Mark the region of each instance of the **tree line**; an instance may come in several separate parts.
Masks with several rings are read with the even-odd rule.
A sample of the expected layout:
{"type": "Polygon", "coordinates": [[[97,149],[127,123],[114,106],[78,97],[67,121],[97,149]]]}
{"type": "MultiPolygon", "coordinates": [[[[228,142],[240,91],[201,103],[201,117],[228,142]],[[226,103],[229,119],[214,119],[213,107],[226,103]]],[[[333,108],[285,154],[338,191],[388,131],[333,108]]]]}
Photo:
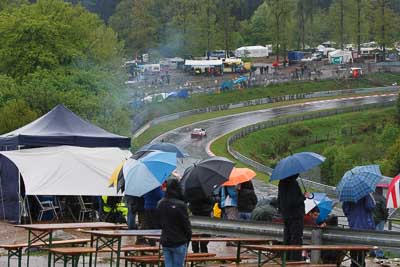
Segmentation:
{"type": "Polygon", "coordinates": [[[42,0],[32,4],[25,1],[14,1],[0,0],[0,134],[13,130],[33,120],[47,112],[61,102],[86,119],[111,131],[122,134],[130,134],[130,120],[124,83],[126,76],[121,66],[124,52],[122,42],[117,38],[117,34],[95,14],[91,13],[81,6],[56,0],[42,0]]]}
{"type": "Polygon", "coordinates": [[[283,55],[288,49],[304,49],[315,46],[329,40],[336,42],[340,48],[347,44],[356,44],[356,50],[360,43],[375,41],[383,48],[392,47],[395,41],[400,41],[400,1],[396,0],[266,0],[262,1],[230,0],[173,0],[169,1],[157,0],[121,0],[109,20],[109,24],[118,34],[120,39],[124,41],[127,57],[134,57],[143,53],[150,53],[156,56],[165,56],[204,55],[205,51],[221,49],[232,50],[244,45],[260,45],[273,44],[275,52],[283,55]]]}

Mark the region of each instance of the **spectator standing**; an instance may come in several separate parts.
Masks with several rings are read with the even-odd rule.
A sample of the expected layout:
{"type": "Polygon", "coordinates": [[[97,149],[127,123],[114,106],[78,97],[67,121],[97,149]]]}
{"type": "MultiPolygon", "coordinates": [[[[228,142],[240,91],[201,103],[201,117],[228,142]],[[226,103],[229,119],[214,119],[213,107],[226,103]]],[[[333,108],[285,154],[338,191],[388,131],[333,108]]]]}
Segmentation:
{"type": "Polygon", "coordinates": [[[238,204],[239,218],[245,220],[250,220],[251,214],[251,213],[257,205],[258,201],[257,197],[254,191],[254,187],[252,182],[251,180],[246,182],[239,184],[238,193],[238,204]]]}
{"type": "MultiPolygon", "coordinates": [[[[386,207],[386,199],[383,194],[383,188],[379,186],[377,186],[375,192],[372,194],[376,204],[375,207],[373,211],[373,216],[375,225],[375,229],[378,231],[384,231],[384,227],[386,222],[389,215],[389,211],[386,207]]],[[[378,258],[385,258],[384,254],[382,250],[378,249],[371,252],[370,255],[374,255],[378,258]]]]}
{"type": "MultiPolygon", "coordinates": [[[[210,197],[204,196],[203,198],[199,198],[194,200],[189,200],[189,208],[193,215],[197,216],[210,217],[213,210],[214,202],[212,198],[210,197]]],[[[208,253],[208,247],[207,249],[208,242],[193,242],[192,240],[192,249],[194,253],[208,253]]]]}
{"type": "Polygon", "coordinates": [[[182,190],[179,181],[176,179],[168,179],[165,197],[157,204],[157,211],[162,232],[160,242],[162,246],[165,263],[165,267],[183,267],[187,251],[187,246],[191,239],[192,233],[187,208],[183,200],[182,190]]]}
{"type": "MultiPolygon", "coordinates": [[[[349,225],[350,229],[358,229],[371,230],[375,229],[374,219],[372,213],[375,207],[375,202],[372,195],[368,194],[356,202],[352,202],[344,201],[342,207],[344,214],[347,218],[349,225]]],[[[351,257],[357,261],[358,265],[354,263],[351,264],[352,267],[359,266],[365,266],[365,262],[362,262],[362,257],[361,253],[357,252],[351,252],[351,257]]]]}
{"type": "Polygon", "coordinates": [[[385,224],[389,214],[388,215],[388,210],[386,207],[386,199],[383,195],[383,191],[382,187],[376,187],[376,189],[374,193],[373,192],[373,197],[375,201],[376,205],[373,211],[373,215],[374,219],[375,227],[376,230],[383,231],[384,229],[385,224]]]}
{"type": "MultiPolygon", "coordinates": [[[[302,245],[302,240],[303,236],[305,204],[304,203],[305,197],[302,192],[296,180],[300,174],[296,174],[294,175],[279,181],[278,190],[278,200],[279,210],[282,216],[284,225],[284,241],[283,239],[285,245],[302,245]]],[[[301,251],[290,251],[288,254],[288,261],[301,261],[302,259],[301,251]]]]}
{"type": "MultiPolygon", "coordinates": [[[[144,199],[141,197],[133,196],[129,195],[125,195],[125,202],[128,209],[127,221],[128,227],[129,230],[136,229],[138,229],[138,225],[136,223],[136,215],[139,213],[143,212],[144,208],[144,199]]],[[[137,216],[139,217],[139,225],[140,223],[141,216],[137,216]]]]}
{"type": "MultiPolygon", "coordinates": [[[[154,189],[143,195],[144,201],[144,229],[158,229],[159,225],[157,213],[157,203],[164,197],[164,193],[161,188],[162,187],[158,187],[154,189]]],[[[150,245],[155,245],[155,240],[151,240],[149,241],[150,245]]]]}
{"type": "Polygon", "coordinates": [[[227,219],[233,220],[237,220],[239,217],[238,206],[237,208],[238,202],[238,195],[236,186],[222,186],[221,189],[221,208],[223,211],[223,217],[227,219]]]}

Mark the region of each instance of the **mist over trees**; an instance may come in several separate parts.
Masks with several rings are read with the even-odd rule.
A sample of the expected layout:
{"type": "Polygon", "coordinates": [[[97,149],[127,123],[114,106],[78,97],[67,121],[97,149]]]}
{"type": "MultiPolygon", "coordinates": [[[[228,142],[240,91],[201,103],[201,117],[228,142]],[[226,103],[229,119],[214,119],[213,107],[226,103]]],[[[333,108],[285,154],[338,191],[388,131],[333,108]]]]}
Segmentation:
{"type": "Polygon", "coordinates": [[[118,34],[120,39],[124,41],[126,54],[130,57],[143,53],[151,53],[163,56],[182,56],[188,54],[199,56],[204,54],[206,50],[226,49],[231,50],[244,45],[260,45],[273,44],[275,52],[280,54],[289,49],[302,49],[315,46],[329,40],[336,42],[339,47],[352,43],[357,48],[362,42],[376,41],[382,47],[393,47],[393,43],[400,40],[400,1],[392,0],[267,0],[261,1],[239,0],[173,0],[169,1],[157,0],[121,0],[117,6],[114,14],[110,17],[109,24],[118,34]]]}

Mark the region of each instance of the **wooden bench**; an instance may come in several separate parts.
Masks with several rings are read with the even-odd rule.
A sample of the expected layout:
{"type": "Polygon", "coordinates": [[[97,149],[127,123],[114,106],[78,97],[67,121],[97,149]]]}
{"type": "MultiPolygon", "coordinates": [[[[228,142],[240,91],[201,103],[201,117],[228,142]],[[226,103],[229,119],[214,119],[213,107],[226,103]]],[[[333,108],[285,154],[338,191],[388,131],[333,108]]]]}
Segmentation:
{"type": "MultiPolygon", "coordinates": [[[[216,254],[206,253],[188,253],[185,260],[186,262],[190,262],[192,267],[195,263],[204,262],[232,262],[237,261],[237,256],[217,256],[216,254]]],[[[160,264],[164,262],[164,257],[154,256],[129,256],[127,257],[121,257],[121,259],[124,259],[129,262],[142,265],[145,264],[160,264]]],[[[255,259],[254,257],[248,256],[242,256],[239,260],[246,259],[255,259]]]]}
{"type": "MultiPolygon", "coordinates": [[[[286,266],[291,264],[286,261],[286,256],[289,251],[310,251],[314,250],[325,251],[336,251],[340,253],[345,257],[341,259],[342,263],[346,256],[348,260],[355,261],[348,254],[348,252],[357,252],[361,253],[363,259],[368,251],[378,248],[377,247],[361,245],[354,246],[344,245],[244,245],[245,248],[258,251],[258,266],[260,267],[270,261],[276,262],[271,266],[286,266]],[[267,259],[263,261],[260,256],[266,256],[267,259]],[[276,260],[277,256],[281,258],[281,263],[276,260]]],[[[327,264],[312,264],[315,266],[331,266],[331,264],[325,265],[327,264]]],[[[339,266],[341,262],[333,265],[339,266]]],[[[309,264],[304,266],[310,266],[309,264]]]]}
{"type": "MultiPolygon", "coordinates": [[[[14,258],[14,256],[18,258],[18,266],[21,266],[22,252],[23,249],[28,247],[30,245],[27,243],[19,243],[15,244],[4,244],[0,245],[0,248],[7,250],[8,262],[8,267],[10,266],[10,261],[13,256],[14,258]]],[[[84,245],[91,241],[90,239],[71,239],[67,240],[62,240],[54,241],[52,242],[52,246],[65,245],[73,245],[71,246],[80,245],[84,245]]],[[[32,244],[31,243],[31,247],[45,247],[49,245],[44,242],[40,241],[39,241],[32,244]]]]}
{"type": "MultiPolygon", "coordinates": [[[[72,260],[72,266],[77,266],[80,256],[89,254],[96,253],[96,247],[57,247],[55,248],[50,248],[49,250],[54,256],[54,262],[58,262],[61,258],[65,264],[72,260]]],[[[154,254],[159,252],[159,247],[155,246],[141,245],[133,245],[121,247],[120,251],[125,253],[125,256],[135,252],[138,253],[150,252],[154,254]]],[[[97,251],[99,253],[112,252],[118,249],[116,247],[112,249],[110,247],[106,247],[101,249],[97,251]]],[[[83,256],[83,264],[85,263],[85,259],[83,256]]],[[[146,255],[142,257],[147,257],[146,255]]],[[[151,256],[153,255],[148,255],[151,256]]]]}

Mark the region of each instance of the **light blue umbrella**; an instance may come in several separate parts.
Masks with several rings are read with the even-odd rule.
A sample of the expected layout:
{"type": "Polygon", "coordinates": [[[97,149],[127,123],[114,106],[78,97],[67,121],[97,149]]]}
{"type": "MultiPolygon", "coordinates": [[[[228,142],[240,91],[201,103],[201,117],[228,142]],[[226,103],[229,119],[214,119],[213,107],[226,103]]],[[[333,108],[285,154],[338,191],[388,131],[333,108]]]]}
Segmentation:
{"type": "Polygon", "coordinates": [[[346,172],[339,183],[336,188],[339,200],[344,201],[356,202],[368,194],[375,191],[376,184],[381,180],[382,176],[378,165],[368,165],[366,166],[358,166],[349,171],[346,172]]]}
{"type": "Polygon", "coordinates": [[[271,176],[270,180],[281,180],[289,177],[293,175],[305,172],[321,164],[326,158],[316,153],[310,152],[299,152],[301,153],[296,153],[281,160],[274,169],[271,176]]]}
{"type": "Polygon", "coordinates": [[[157,142],[159,143],[154,143],[145,145],[139,149],[136,153],[141,152],[155,150],[160,150],[160,151],[176,153],[178,158],[182,158],[190,156],[189,155],[186,151],[176,145],[172,143],[164,142],[157,142]]]}
{"type": "Polygon", "coordinates": [[[320,211],[320,213],[316,221],[318,224],[323,222],[331,212],[333,208],[333,201],[327,197],[326,197],[319,201],[317,205],[320,211]]]}
{"type": "Polygon", "coordinates": [[[141,196],[161,185],[171,174],[176,168],[176,153],[158,151],[154,151],[137,160],[131,158],[123,165],[123,173],[125,180],[125,194],[133,196],[141,196]]]}

